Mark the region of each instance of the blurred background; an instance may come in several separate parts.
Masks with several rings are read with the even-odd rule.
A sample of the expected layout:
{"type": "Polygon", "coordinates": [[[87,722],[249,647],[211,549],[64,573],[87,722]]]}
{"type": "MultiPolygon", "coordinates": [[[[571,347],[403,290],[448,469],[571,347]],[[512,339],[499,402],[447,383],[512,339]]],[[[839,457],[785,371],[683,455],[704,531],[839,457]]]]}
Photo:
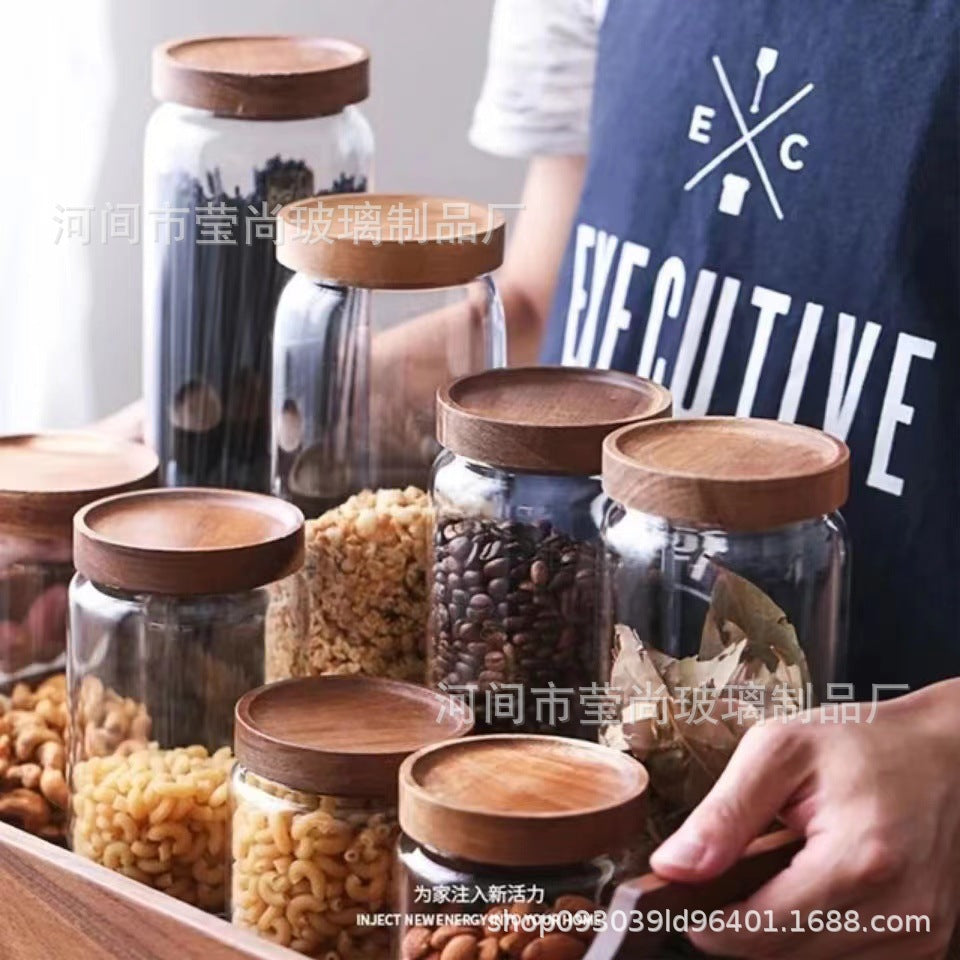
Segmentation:
{"type": "Polygon", "coordinates": [[[141,372],[141,247],[120,238],[100,243],[100,217],[107,206],[141,202],[143,128],[156,104],[150,93],[151,47],[164,39],[194,34],[269,32],[341,36],[365,44],[372,53],[372,96],[361,108],[373,126],[376,139],[375,188],[387,191],[416,191],[467,196],[485,203],[515,203],[519,197],[524,164],[484,155],[467,143],[467,130],[483,76],[492,0],[269,0],[166,0],[162,3],[122,0],[37,0],[5,9],[6,44],[0,63],[5,135],[0,153],[0,181],[7,185],[0,254],[0,432],[79,426],[139,397],[141,372]],[[92,228],[89,244],[57,233],[89,214],[92,228]]]}

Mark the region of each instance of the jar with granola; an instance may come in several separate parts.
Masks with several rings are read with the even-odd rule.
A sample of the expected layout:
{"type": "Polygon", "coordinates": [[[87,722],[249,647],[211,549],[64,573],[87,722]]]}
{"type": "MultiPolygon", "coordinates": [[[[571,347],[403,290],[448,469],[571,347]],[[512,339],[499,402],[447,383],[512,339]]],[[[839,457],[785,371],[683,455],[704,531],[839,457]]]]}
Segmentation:
{"type": "Polygon", "coordinates": [[[229,821],[228,780],[232,757],[234,707],[240,696],[264,682],[264,628],[270,605],[283,602],[290,622],[304,624],[304,593],[295,588],[303,558],[303,517],[294,506],[266,495],[208,489],[165,489],[103,499],[82,510],[75,519],[75,577],[71,585],[68,684],[71,723],[70,780],[73,790],[70,841],[74,851],[187,901],[218,912],[223,910],[229,821]],[[289,580],[281,597],[274,584],[289,580]]]}
{"type": "Polygon", "coordinates": [[[579,960],[586,953],[608,898],[630,868],[630,847],[642,828],[647,775],[641,764],[626,755],[595,744],[563,738],[528,735],[490,735],[428,747],[406,760],[400,770],[400,909],[402,920],[400,958],[410,960],[447,954],[465,960],[506,960],[510,958],[579,960]]]}
{"type": "Polygon", "coordinates": [[[418,749],[444,739],[464,737],[472,728],[472,715],[451,699],[416,686],[388,680],[357,677],[316,677],[287,680],[252,691],[239,701],[236,712],[236,765],[233,775],[233,808],[230,913],[233,923],[305,955],[326,960],[379,959],[390,955],[390,929],[370,922],[376,914],[394,906],[397,782],[397,771],[402,761],[418,749]]]}

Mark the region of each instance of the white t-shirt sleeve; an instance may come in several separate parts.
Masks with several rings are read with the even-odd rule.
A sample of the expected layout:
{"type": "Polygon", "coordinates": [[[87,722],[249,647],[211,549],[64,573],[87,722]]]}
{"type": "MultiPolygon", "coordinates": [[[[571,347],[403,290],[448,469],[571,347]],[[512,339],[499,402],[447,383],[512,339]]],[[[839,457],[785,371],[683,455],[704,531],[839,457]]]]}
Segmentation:
{"type": "Polygon", "coordinates": [[[542,154],[587,154],[589,136],[589,121],[596,63],[600,10],[599,0],[496,0],[492,21],[487,72],[470,131],[470,141],[481,149],[504,156],[525,157],[542,154]]]}

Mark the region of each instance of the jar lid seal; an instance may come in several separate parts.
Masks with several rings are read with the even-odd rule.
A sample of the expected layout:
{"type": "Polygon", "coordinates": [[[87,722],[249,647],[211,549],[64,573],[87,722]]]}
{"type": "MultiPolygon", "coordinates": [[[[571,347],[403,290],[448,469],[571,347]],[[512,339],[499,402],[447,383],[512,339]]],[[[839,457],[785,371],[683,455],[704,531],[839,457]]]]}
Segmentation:
{"type": "Polygon", "coordinates": [[[408,758],[401,767],[399,816],[402,829],[411,839],[449,856],[497,866],[543,866],[583,862],[622,850],[643,831],[648,774],[642,764],[624,753],[596,744],[553,736],[519,735],[488,735],[429,747],[408,758]]]}
{"type": "Polygon", "coordinates": [[[346,193],[325,195],[297,201],[284,207],[278,215],[277,259],[282,264],[313,279],[336,285],[369,289],[434,289],[467,284],[497,269],[503,261],[505,224],[503,217],[492,208],[464,199],[411,194],[346,193]]]}
{"type": "Polygon", "coordinates": [[[431,743],[466,736],[473,728],[473,712],[453,698],[417,685],[394,680],[357,676],[325,676],[285,680],[247,693],[236,706],[235,751],[238,762],[251,772],[292,789],[318,794],[396,798],[398,769],[406,757],[431,743]]]}
{"type": "Polygon", "coordinates": [[[247,36],[211,36],[172,40],[157,46],[153,52],[152,87],[155,98],[213,112],[217,115],[252,120],[303,119],[337,113],[350,104],[365,100],[369,93],[369,53],[362,45],[334,38],[271,35],[247,36]]]}
{"type": "Polygon", "coordinates": [[[0,436],[0,529],[21,535],[70,540],[74,514],[86,504],[111,494],[154,486],[157,481],[158,459],[155,453],[145,446],[90,433],[52,432],[47,433],[0,436]]]}
{"type": "Polygon", "coordinates": [[[670,393],[658,384],[627,373],[571,367],[543,366],[491,370],[459,379],[437,391],[437,436],[439,444],[457,454],[496,467],[548,473],[593,476],[600,474],[602,445],[605,436],[623,425],[670,415],[672,405],[670,393]]]}
{"type": "Polygon", "coordinates": [[[742,418],[708,417],[697,419],[663,421],[624,428],[608,436],[603,445],[603,485],[606,495],[630,508],[665,519],[715,525],[725,530],[746,532],[772,529],[833,513],[845,503],[849,490],[850,454],[845,442],[813,428],[771,420],[742,418]]]}
{"type": "Polygon", "coordinates": [[[304,564],[304,516],[295,506],[277,498],[252,492],[211,489],[173,488],[128,493],[99,500],[77,513],[74,522],[74,564],[79,573],[98,584],[125,592],[170,595],[205,595],[243,592],[273,583],[297,571],[304,564]]]}

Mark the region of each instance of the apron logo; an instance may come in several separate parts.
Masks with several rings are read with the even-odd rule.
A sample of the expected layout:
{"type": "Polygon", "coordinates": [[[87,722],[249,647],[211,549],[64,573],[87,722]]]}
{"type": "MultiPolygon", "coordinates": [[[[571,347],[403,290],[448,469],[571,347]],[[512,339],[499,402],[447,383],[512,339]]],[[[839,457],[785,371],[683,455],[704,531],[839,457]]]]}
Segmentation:
{"type": "MultiPolygon", "coordinates": [[[[748,128],[743,111],[735,96],[725,69],[719,57],[715,55],[712,60],[721,89],[741,136],[704,165],[683,187],[686,192],[692,191],[730,158],[745,149],[749,154],[777,220],[784,221],[784,213],[768,171],[757,149],[755,141],[764,132],[792,110],[814,90],[814,83],[808,83],[752,127],[748,128]]],[[[729,172],[723,178],[718,208],[721,213],[739,217],[752,183],[749,179],[729,172]]],[[[752,115],[759,115],[766,81],[776,68],[779,60],[779,51],[770,47],[761,47],[756,62],[758,78],[749,110],[752,115]]],[[[790,133],[780,143],[779,158],[783,168],[794,173],[804,168],[804,161],[797,156],[797,152],[810,146],[807,138],[800,133],[790,133]]],[[[700,104],[694,108],[688,138],[696,143],[708,145],[712,142],[711,131],[716,109],[700,104]]]]}

